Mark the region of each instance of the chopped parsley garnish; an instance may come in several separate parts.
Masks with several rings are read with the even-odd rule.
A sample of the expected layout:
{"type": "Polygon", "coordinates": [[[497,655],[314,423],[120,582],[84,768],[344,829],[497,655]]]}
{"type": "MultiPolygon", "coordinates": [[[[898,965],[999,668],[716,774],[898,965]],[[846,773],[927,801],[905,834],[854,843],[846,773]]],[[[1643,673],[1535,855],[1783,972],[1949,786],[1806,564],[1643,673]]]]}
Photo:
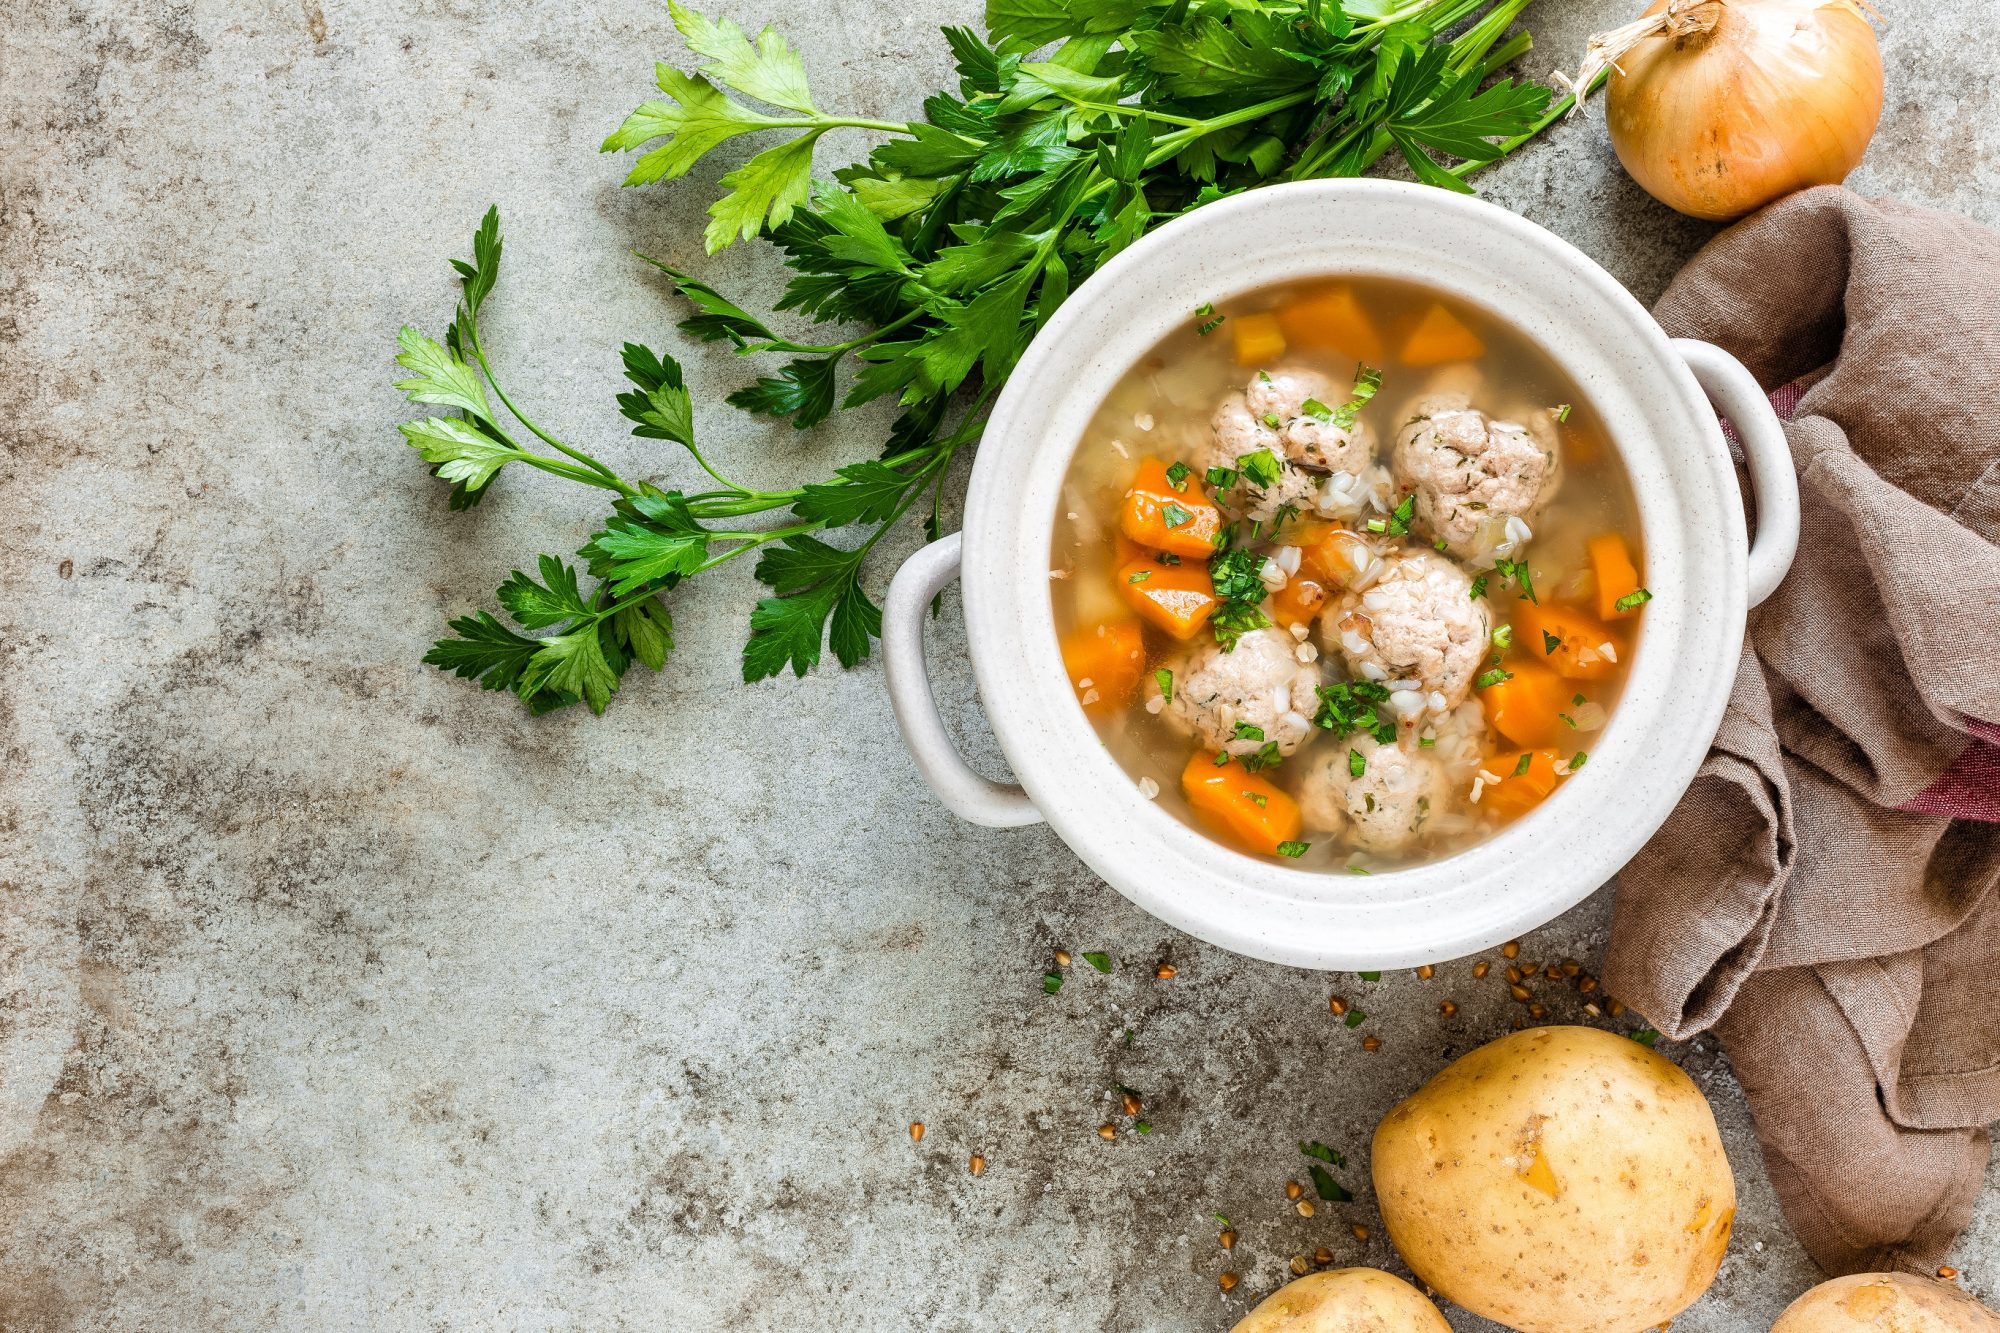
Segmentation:
{"type": "Polygon", "coordinates": [[[1300,1151],[1307,1156],[1332,1165],[1345,1166],[1346,1160],[1343,1154],[1318,1141],[1301,1141],[1299,1145],[1300,1151]]]}
{"type": "Polygon", "coordinates": [[[1518,759],[1511,776],[1519,777],[1527,774],[1532,762],[1532,753],[1524,752],[1518,759]]]}
{"type": "Polygon", "coordinates": [[[1545,655],[1552,655],[1560,648],[1562,641],[1559,637],[1545,630],[1542,634],[1545,650],[1545,655]]]}
{"type": "Polygon", "coordinates": [[[1488,579],[1486,575],[1482,574],[1472,579],[1469,596],[1473,599],[1479,599],[1486,595],[1488,579]]]}
{"type": "Polygon", "coordinates": [[[1275,413],[1267,412],[1261,418],[1262,423],[1267,427],[1274,430],[1279,429],[1283,423],[1281,418],[1275,413]]]}
{"type": "Polygon", "coordinates": [[[1361,971],[1356,974],[1360,979],[1371,982],[1376,982],[1380,980],[1381,976],[1381,971],[1361,971]]]}
{"type": "Polygon", "coordinates": [[[1194,314],[1201,320],[1196,329],[1198,336],[1205,337],[1221,324],[1226,317],[1215,314],[1215,308],[1212,302],[1205,302],[1195,308],[1194,314]]]}
{"type": "Polygon", "coordinates": [[[1174,682],[1174,674],[1172,670],[1167,668],[1159,668],[1154,674],[1154,678],[1161,692],[1162,699],[1166,703],[1171,704],[1173,696],[1174,682]]]}
{"type": "Polygon", "coordinates": [[[1586,702],[1586,696],[1579,691],[1572,697],[1572,704],[1580,706],[1586,702]]]}
{"type": "Polygon", "coordinates": [[[1293,840],[1286,840],[1278,844],[1276,850],[1279,855],[1294,859],[1301,857],[1310,849],[1310,843],[1293,840]]]}
{"type": "Polygon", "coordinates": [[[1418,742],[1420,748],[1433,748],[1436,744],[1436,736],[1421,736],[1418,742]]]}
{"type": "Polygon", "coordinates": [[[1555,409],[1554,418],[1558,423],[1566,423],[1572,411],[1572,405],[1568,403],[1562,403],[1555,409]]]}
{"type": "Polygon", "coordinates": [[[1147,581],[1150,576],[1150,570],[1140,570],[1135,572],[1128,576],[1128,584],[1138,584],[1147,581]]]}
{"type": "Polygon", "coordinates": [[[1348,759],[1349,776],[1358,778],[1364,775],[1366,771],[1366,757],[1354,748],[1350,748],[1348,759]]]}
{"type": "Polygon", "coordinates": [[[1236,463],[1242,475],[1261,488],[1267,488],[1276,484],[1280,478],[1282,471],[1280,460],[1268,449],[1261,449],[1238,457],[1236,463]]]}
{"type": "Polygon", "coordinates": [[[1232,1224],[1228,1216],[1218,1213],[1211,1215],[1220,1225],[1226,1228],[1230,1227],[1232,1224]]]}
{"type": "Polygon", "coordinates": [[[1223,602],[1248,602],[1253,604],[1261,602],[1266,592],[1262,579],[1262,572],[1266,558],[1253,550],[1238,548],[1212,558],[1209,565],[1215,596],[1223,602]]]}
{"type": "Polygon", "coordinates": [[[1081,957],[1102,974],[1108,974],[1112,969],[1112,964],[1108,955],[1100,951],[1085,952],[1081,957]]]}
{"type": "Polygon", "coordinates": [[[1262,793],[1250,792],[1243,792],[1252,802],[1261,808],[1268,808],[1268,796],[1262,793]]]}
{"type": "Polygon", "coordinates": [[[1569,766],[1571,773],[1579,770],[1585,765],[1588,759],[1588,754],[1584,751],[1578,751],[1570,761],[1569,766]]]}
{"type": "Polygon", "coordinates": [[[1496,561],[1494,569],[1504,577],[1514,580],[1523,596],[1531,603],[1539,604],[1526,560],[1501,559],[1496,561]]]}
{"type": "Polygon", "coordinates": [[[1389,536],[1401,536],[1407,533],[1413,516],[1415,500],[1413,492],[1398,502],[1391,514],[1387,526],[1389,536]]]}
{"type": "Polygon", "coordinates": [[[1351,1007],[1344,1018],[1344,1025],[1350,1029],[1356,1028],[1366,1021],[1367,1015],[1361,1009],[1351,1007]]]}
{"type": "Polygon", "coordinates": [[[1559,712],[1557,715],[1561,721],[1574,730],[1578,726],[1573,717],[1566,713],[1559,712]]]}
{"type": "Polygon", "coordinates": [[[1265,734],[1262,728],[1246,721],[1239,721],[1234,724],[1234,734],[1237,739],[1251,740],[1264,741],[1265,734]]]}
{"type": "Polygon", "coordinates": [[[1134,1122],[1134,1128],[1137,1133],[1142,1134],[1150,1134],[1152,1131],[1152,1127],[1148,1121],[1142,1119],[1134,1122]]]}
{"type": "Polygon", "coordinates": [[[1230,760],[1231,756],[1227,751],[1218,751],[1215,755],[1212,762],[1216,767],[1226,766],[1230,760]]]}
{"type": "Polygon", "coordinates": [[[1438,538],[1433,542],[1433,546],[1436,551],[1443,553],[1448,550],[1448,543],[1442,538],[1438,538]]]}
{"type": "Polygon", "coordinates": [[[1205,473],[1205,480],[1209,487],[1218,490],[1226,490],[1235,486],[1239,476],[1235,469],[1223,467],[1209,467],[1205,473]]]}
{"type": "Polygon", "coordinates": [[[1505,650],[1511,646],[1513,633],[1511,624],[1503,624],[1493,631],[1491,642],[1496,649],[1505,650]]]}
{"type": "Polygon", "coordinates": [[[1363,875],[1371,875],[1372,871],[1364,867],[1357,865],[1349,865],[1345,868],[1349,873],[1363,875]]]}
{"type": "Polygon", "coordinates": [[[1234,602],[1225,604],[1213,614],[1209,623],[1219,644],[1227,651],[1232,650],[1241,635],[1271,626],[1271,621],[1255,603],[1234,602]]]}
{"type": "Polygon", "coordinates": [[[1258,379],[1260,383],[1268,384],[1273,382],[1272,378],[1268,371],[1260,369],[1258,372],[1258,379]]]}
{"type": "Polygon", "coordinates": [[[1359,412],[1375,395],[1382,383],[1381,371],[1360,363],[1351,388],[1349,400],[1332,414],[1332,424],[1342,429],[1351,429],[1358,419],[1359,412]]]}
{"type": "Polygon", "coordinates": [[[1043,980],[1043,987],[1045,994],[1053,995],[1061,990],[1063,983],[1063,977],[1058,973],[1051,972],[1044,975],[1043,980]]]}
{"type": "Polygon", "coordinates": [[[1194,312],[1197,317],[1206,317],[1214,314],[1215,308],[1212,302],[1204,302],[1196,307],[1194,312]]]}
{"type": "Polygon", "coordinates": [[[1175,503],[1169,502],[1162,508],[1162,516],[1168,528],[1172,529],[1184,526],[1192,520],[1192,513],[1175,503]]]}
{"type": "Polygon", "coordinates": [[[1629,611],[1651,600],[1652,596],[1649,590],[1642,587],[1617,599],[1614,603],[1615,609],[1622,611],[1629,611]]]}
{"type": "Polygon", "coordinates": [[[1331,424],[1334,416],[1334,410],[1318,399],[1307,397],[1300,406],[1301,414],[1323,424],[1331,424]]]}
{"type": "Polygon", "coordinates": [[[1319,704],[1314,716],[1315,726],[1344,735],[1359,731],[1369,733],[1380,743],[1388,743],[1396,739],[1395,721],[1380,717],[1373,705],[1388,701],[1389,691],[1379,682],[1361,680],[1316,687],[1319,704]]]}
{"type": "Polygon", "coordinates": [[[1188,477],[1192,471],[1184,462],[1176,461],[1167,468],[1165,474],[1170,485],[1177,491],[1185,491],[1188,477]]]}
{"type": "Polygon", "coordinates": [[[1513,674],[1500,667],[1496,666],[1478,675],[1475,681],[1476,687],[1482,689],[1489,688],[1512,678],[1513,674]]]}
{"type": "MultiPolygon", "coordinates": [[[[1244,757],[1243,762],[1246,770],[1253,773],[1278,766],[1283,759],[1276,741],[1268,741],[1253,754],[1244,757]]],[[[1259,804],[1264,804],[1260,797],[1259,804]]]]}
{"type": "Polygon", "coordinates": [[[1641,1045],[1649,1048],[1654,1047],[1662,1035],[1657,1031],[1649,1027],[1643,1027],[1629,1034],[1630,1039],[1641,1045]]]}
{"type": "Polygon", "coordinates": [[[1324,1166],[1313,1164],[1308,1168],[1316,1190],[1321,1199],[1328,1202],[1347,1202],[1352,1200],[1354,1196],[1334,1179],[1324,1166]]]}

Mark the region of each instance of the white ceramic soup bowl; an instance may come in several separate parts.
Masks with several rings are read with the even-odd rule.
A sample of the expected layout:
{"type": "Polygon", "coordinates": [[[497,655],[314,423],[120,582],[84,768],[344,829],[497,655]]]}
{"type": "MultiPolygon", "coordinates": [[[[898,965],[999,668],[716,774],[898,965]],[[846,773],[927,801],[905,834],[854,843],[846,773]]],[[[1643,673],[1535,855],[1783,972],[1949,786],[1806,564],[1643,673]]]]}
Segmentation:
{"type": "Polygon", "coordinates": [[[1670,340],[1637,301],[1591,259],[1549,232],[1499,207],[1420,185],[1331,180],[1266,187],[1206,206],[1137,242],[1084,283],[1033,341],[996,404],[971,478],[963,530],[916,552],[896,574],[885,605],[883,653],[894,708],[917,765],[945,806],[973,823],[1010,828],[1045,820],[1096,873],[1151,914],[1210,943],[1251,956],[1314,969],[1361,969],[1437,962],[1489,947],[1558,916],[1608,880],[1661,824],[1693,778],[1720,721],[1738,661],[1747,609],[1777,587],[1797,546],[1798,493],[1779,423],[1752,376],[1730,356],[1705,343],[1670,340]],[[1538,344],[1588,395],[1628,468],[1642,522],[1648,604],[1623,696],[1582,768],[1537,809],[1484,843],[1430,864],[1360,876],[1299,869],[1240,853],[1192,828],[1143,796],[1085,719],[1060,659],[1051,603],[1051,541],[1061,483],[1087,424],[1111,385],[1198,306],[1283,281],[1331,275],[1369,275],[1423,282],[1494,313],[1538,344]],[[929,601],[958,577],[980,698],[1020,786],[991,782],[967,768],[941,724],[925,673],[922,631],[929,601]],[[1742,499],[1711,397],[1742,439],[1760,515],[1756,543],[1748,545],[1742,499]]]}

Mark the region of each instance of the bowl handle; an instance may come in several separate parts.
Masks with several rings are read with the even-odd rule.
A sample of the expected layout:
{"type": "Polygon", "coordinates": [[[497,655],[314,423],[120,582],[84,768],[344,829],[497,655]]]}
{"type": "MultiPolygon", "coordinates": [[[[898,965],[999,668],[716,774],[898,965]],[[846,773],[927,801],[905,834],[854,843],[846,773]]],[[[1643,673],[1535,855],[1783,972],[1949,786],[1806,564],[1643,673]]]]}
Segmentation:
{"type": "Polygon", "coordinates": [[[1728,418],[1744,450],[1756,508],[1756,530],[1748,552],[1747,575],[1748,605],[1755,607],[1771,595],[1784,579],[1796,552],[1800,527],[1800,505],[1796,474],[1781,423],[1758,382],[1738,360],[1719,347],[1699,340],[1674,339],[1672,343],[1717,411],[1728,418]]]}
{"type": "Polygon", "coordinates": [[[927,676],[923,629],[928,606],[940,591],[960,575],[961,535],[956,533],[929,544],[910,556],[895,574],[885,598],[881,633],[884,667],[891,703],[901,732],[921,774],[942,803],[960,817],[978,825],[997,828],[1019,827],[1041,822],[1043,817],[1020,786],[994,782],[975,773],[957,752],[944,727],[927,676]]]}

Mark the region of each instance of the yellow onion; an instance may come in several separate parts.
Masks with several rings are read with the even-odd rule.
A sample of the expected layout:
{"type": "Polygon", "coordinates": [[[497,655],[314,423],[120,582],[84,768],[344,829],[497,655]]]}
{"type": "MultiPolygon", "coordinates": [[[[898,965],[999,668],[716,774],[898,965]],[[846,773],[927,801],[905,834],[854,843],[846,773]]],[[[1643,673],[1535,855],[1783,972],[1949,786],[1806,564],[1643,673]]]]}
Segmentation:
{"type": "Polygon", "coordinates": [[[1611,140],[1625,169],[1649,194],[1681,212],[1709,220],[1732,219],[1792,191],[1840,181],[1858,164],[1878,122],[1883,94],[1882,61],[1874,32],[1857,0],[1657,0],[1639,21],[1594,37],[1576,83],[1580,94],[1605,66],[1612,68],[1606,104],[1611,140]]]}

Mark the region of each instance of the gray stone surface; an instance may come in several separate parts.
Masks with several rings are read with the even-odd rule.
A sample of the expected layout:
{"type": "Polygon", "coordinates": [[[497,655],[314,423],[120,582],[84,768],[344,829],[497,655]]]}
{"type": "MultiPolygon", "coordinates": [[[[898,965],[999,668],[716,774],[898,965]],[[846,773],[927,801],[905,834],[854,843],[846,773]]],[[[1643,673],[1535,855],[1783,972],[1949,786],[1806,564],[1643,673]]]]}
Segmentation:
{"type": "MultiPolygon", "coordinates": [[[[592,151],[678,45],[650,3],[0,0],[0,830],[0,1329],[501,1328],[1224,1329],[1304,1251],[1393,1266],[1367,1198],[1301,1219],[1283,1198],[1303,1136],[1344,1147],[1358,1188],[1373,1121],[1451,1055],[1504,1030],[1517,1009],[1464,963],[1372,984],[1257,965],[1189,942],[1126,906],[1046,832],[986,833],[954,823],[926,796],[898,745],[876,667],[744,688],[735,661],[754,587],[745,568],[676,603],[682,645],[663,677],[636,679],[608,716],[539,719],[417,664],[434,632],[539,549],[572,550],[598,512],[591,496],[512,476],[477,513],[453,516],[396,435],[389,351],[399,323],[441,327],[452,298],[446,267],[489,200],[504,206],[510,265],[488,326],[516,396],[629,471],[689,482],[684,459],[629,439],[610,410],[619,341],[640,336],[686,356],[714,453],[747,478],[801,478],[870,449],[880,422],[851,421],[802,441],[719,405],[744,369],[674,334],[675,304],[627,253],[636,245],[768,298],[778,267],[758,246],[702,261],[696,223],[717,169],[670,190],[620,191],[621,165],[592,151]],[[1114,1083],[1143,1089],[1154,1133],[1099,1140],[1114,1083]],[[1055,947],[1115,955],[1046,998],[1038,980],[1055,947]],[[1334,990],[1371,1014],[1349,1031],[1327,1011],[1334,990]],[[1233,1256],[1216,1246],[1216,1211],[1242,1234],[1233,1256]]],[[[1892,6],[1890,108],[1860,185],[2000,219],[2000,86],[1967,77],[2000,61],[1984,3],[1892,6]]],[[[1486,177],[1488,195],[1569,236],[1649,299],[1707,231],[1655,207],[1622,177],[1596,123],[1571,125],[1486,177]]],[[[795,35],[828,102],[906,115],[947,68],[934,28],[977,7],[839,3],[728,9],[795,35]]],[[[1721,1282],[1676,1328],[1758,1330],[1814,1277],[1775,1208],[1730,1072],[1706,1041],[1672,1050],[1712,1094],[1742,1186],[1741,1222],[1721,1282]]],[[[1627,4],[1542,0],[1530,69],[1545,73],[1627,4]]],[[[1527,957],[1596,959],[1608,914],[1605,894],[1528,940],[1527,957]]],[[[949,612],[937,631],[944,689],[967,742],[995,769],[949,612]]],[[[1990,1300],[2000,1279],[2000,1190],[1989,1190],[1958,1262],[1990,1300]]]]}

